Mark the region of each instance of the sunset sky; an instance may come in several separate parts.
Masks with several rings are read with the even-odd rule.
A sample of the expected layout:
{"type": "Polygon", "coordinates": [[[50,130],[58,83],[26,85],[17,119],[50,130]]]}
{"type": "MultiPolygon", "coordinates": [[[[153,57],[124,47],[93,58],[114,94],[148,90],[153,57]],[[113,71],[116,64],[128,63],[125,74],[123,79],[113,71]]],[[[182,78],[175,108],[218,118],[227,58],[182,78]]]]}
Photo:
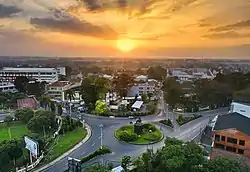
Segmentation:
{"type": "Polygon", "coordinates": [[[105,57],[109,56],[154,57],[228,57],[243,58],[250,57],[250,0],[0,0],[0,55],[11,55],[20,56],[24,55],[39,56],[86,56],[105,57]]]}

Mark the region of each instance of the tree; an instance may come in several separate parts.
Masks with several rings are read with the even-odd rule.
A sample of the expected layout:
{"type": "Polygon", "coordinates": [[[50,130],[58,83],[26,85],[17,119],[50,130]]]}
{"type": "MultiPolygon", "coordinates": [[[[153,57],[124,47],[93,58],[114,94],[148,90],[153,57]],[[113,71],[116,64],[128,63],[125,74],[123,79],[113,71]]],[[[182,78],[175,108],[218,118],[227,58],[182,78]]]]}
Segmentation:
{"type": "Polygon", "coordinates": [[[41,96],[40,101],[40,106],[42,107],[46,110],[48,110],[48,108],[50,104],[50,99],[52,99],[48,96],[41,96]]]}
{"type": "Polygon", "coordinates": [[[62,105],[60,104],[57,105],[58,112],[58,116],[61,116],[63,112],[62,105]]]}
{"type": "Polygon", "coordinates": [[[127,156],[123,156],[121,160],[121,165],[125,171],[126,172],[128,171],[128,167],[132,161],[131,162],[131,157],[126,155],[127,156]]]}
{"type": "Polygon", "coordinates": [[[28,122],[34,115],[34,111],[32,109],[26,108],[24,109],[22,109],[16,110],[15,114],[15,118],[23,122],[24,123],[28,123],[28,122]]]}
{"type": "Polygon", "coordinates": [[[132,76],[125,73],[121,73],[121,74],[116,75],[113,80],[114,87],[116,92],[122,97],[126,97],[127,95],[128,90],[131,88],[134,82],[134,78],[132,76]]]}
{"type": "Polygon", "coordinates": [[[164,67],[158,66],[152,66],[154,67],[150,67],[147,71],[147,73],[148,77],[156,80],[161,81],[165,79],[166,77],[167,72],[166,69],[162,68],[164,67]]]}
{"type": "Polygon", "coordinates": [[[100,100],[98,100],[95,105],[95,112],[100,115],[102,115],[108,112],[109,110],[108,105],[104,102],[100,100]]]}
{"type": "Polygon", "coordinates": [[[85,77],[82,82],[81,89],[81,95],[86,105],[89,106],[90,109],[93,108],[97,100],[100,99],[104,98],[104,96],[108,91],[108,80],[103,78],[93,77],[85,77]]]}
{"type": "Polygon", "coordinates": [[[27,85],[29,81],[29,79],[25,76],[17,76],[14,82],[15,87],[19,92],[26,93],[27,89],[27,85]]]}
{"type": "Polygon", "coordinates": [[[55,112],[56,108],[55,106],[55,102],[54,101],[50,101],[50,110],[53,112],[55,112]]]}
{"type": "Polygon", "coordinates": [[[36,82],[27,83],[27,93],[31,95],[36,95],[34,96],[39,97],[44,94],[45,90],[45,86],[46,82],[40,82],[34,81],[36,82]]]}
{"type": "Polygon", "coordinates": [[[75,98],[75,93],[73,89],[70,89],[66,90],[66,96],[68,100],[69,98],[70,102],[75,98]]]}
{"type": "Polygon", "coordinates": [[[182,98],[183,94],[182,88],[180,83],[179,83],[173,78],[169,78],[165,80],[163,84],[164,97],[166,102],[167,103],[173,108],[174,108],[176,104],[180,103],[182,98]]]}
{"type": "Polygon", "coordinates": [[[243,172],[247,172],[247,171],[244,165],[236,160],[229,159],[225,158],[217,158],[214,160],[208,160],[204,157],[205,153],[203,149],[197,144],[193,142],[189,142],[185,143],[181,141],[174,138],[169,138],[167,137],[165,141],[165,146],[155,152],[151,151],[146,152],[142,154],[142,156],[137,159],[133,164],[137,166],[137,171],[150,172],[165,172],[163,171],[170,172],[225,172],[223,171],[232,172],[238,171],[243,172]]]}
{"type": "Polygon", "coordinates": [[[57,126],[55,118],[55,114],[53,112],[47,111],[37,111],[34,117],[30,119],[27,125],[27,128],[31,131],[35,133],[44,133],[44,136],[46,131],[53,131],[56,127],[57,126]]]}
{"type": "Polygon", "coordinates": [[[9,116],[7,116],[4,118],[4,122],[8,125],[6,126],[10,126],[10,125],[13,121],[13,117],[9,116]]]}

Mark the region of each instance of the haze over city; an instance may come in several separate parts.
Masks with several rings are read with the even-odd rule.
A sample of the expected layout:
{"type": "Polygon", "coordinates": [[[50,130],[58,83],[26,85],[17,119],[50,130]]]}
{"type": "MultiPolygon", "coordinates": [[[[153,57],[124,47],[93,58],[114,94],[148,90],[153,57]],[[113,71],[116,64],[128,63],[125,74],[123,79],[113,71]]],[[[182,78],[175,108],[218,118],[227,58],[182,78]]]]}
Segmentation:
{"type": "Polygon", "coordinates": [[[100,0],[102,1],[79,0],[0,0],[0,55],[6,56],[58,56],[105,57],[112,56],[117,57],[121,56],[132,57],[192,57],[237,58],[250,58],[250,0],[177,0],[173,1],[153,0],[100,0]]]}

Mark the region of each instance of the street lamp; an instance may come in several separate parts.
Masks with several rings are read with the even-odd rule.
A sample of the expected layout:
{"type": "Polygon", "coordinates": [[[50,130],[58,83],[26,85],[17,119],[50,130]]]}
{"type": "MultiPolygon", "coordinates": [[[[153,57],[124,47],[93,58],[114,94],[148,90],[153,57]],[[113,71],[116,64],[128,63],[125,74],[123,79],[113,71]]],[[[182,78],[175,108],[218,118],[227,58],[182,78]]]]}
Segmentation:
{"type": "Polygon", "coordinates": [[[101,137],[100,135],[101,145],[101,150],[103,146],[103,124],[101,124],[99,125],[101,132],[101,137]]]}

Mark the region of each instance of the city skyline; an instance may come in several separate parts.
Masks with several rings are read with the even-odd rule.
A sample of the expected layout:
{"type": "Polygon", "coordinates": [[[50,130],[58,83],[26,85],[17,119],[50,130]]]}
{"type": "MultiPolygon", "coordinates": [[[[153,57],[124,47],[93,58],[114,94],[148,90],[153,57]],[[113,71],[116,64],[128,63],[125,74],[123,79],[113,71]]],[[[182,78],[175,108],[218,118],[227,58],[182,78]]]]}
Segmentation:
{"type": "Polygon", "coordinates": [[[0,55],[21,56],[90,56],[98,57],[101,56],[115,56],[136,57],[140,56],[149,57],[186,57],[226,57],[243,58],[250,57],[250,0],[229,1],[215,0],[180,0],[170,1],[156,0],[120,0],[116,1],[106,0],[38,0],[0,0],[0,55]]]}

